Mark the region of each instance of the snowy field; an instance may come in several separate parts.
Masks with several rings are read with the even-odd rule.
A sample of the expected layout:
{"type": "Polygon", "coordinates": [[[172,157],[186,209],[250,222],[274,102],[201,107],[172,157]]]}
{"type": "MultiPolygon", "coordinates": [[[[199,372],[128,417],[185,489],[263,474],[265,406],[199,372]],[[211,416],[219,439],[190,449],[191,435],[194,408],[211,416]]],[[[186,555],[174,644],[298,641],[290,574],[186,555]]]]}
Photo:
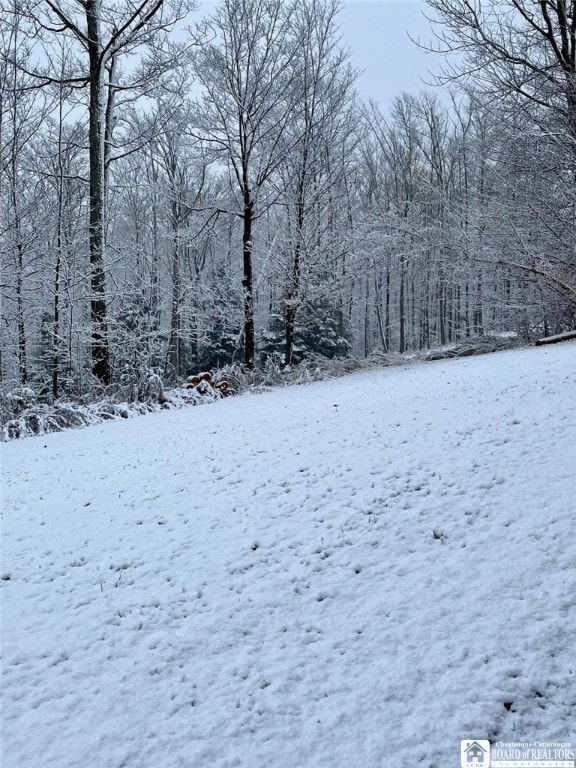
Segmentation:
{"type": "Polygon", "coordinates": [[[2,445],[3,471],[2,631],[3,639],[3,768],[447,768],[460,765],[460,739],[576,741],[576,342],[552,347],[358,373],[342,379],[224,400],[208,406],[156,414],[2,445]]]}

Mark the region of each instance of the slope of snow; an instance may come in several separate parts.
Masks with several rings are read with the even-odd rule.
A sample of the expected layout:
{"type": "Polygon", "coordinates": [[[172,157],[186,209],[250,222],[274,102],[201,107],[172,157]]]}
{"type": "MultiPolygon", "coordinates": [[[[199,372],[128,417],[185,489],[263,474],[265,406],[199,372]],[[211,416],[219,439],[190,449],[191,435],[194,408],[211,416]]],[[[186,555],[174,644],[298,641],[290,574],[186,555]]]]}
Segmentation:
{"type": "Polygon", "coordinates": [[[3,545],[1,574],[3,655],[3,768],[378,768],[443,768],[459,764],[460,739],[571,741],[576,747],[576,343],[561,346],[359,373],[343,379],[219,401],[210,407],[163,413],[3,445],[3,545]]]}

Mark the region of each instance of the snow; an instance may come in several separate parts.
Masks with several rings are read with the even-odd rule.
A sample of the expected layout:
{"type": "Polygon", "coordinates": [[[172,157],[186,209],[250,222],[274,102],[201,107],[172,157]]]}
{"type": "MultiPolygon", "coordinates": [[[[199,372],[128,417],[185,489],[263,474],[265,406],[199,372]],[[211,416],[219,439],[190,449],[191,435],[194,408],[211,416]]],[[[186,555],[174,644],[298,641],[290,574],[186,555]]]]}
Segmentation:
{"type": "Polygon", "coordinates": [[[457,766],[461,739],[576,741],[576,558],[575,531],[576,343],[365,372],[340,379],[222,400],[204,408],[168,412],[3,444],[3,545],[1,574],[3,654],[3,768],[294,768],[404,768],[457,766]]]}

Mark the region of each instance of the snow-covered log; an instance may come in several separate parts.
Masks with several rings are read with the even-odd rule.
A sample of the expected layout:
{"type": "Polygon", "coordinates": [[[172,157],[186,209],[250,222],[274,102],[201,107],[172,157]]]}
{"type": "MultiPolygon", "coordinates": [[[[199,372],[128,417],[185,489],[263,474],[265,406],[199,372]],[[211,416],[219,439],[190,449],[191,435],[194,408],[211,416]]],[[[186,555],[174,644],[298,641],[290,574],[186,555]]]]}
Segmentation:
{"type": "Polygon", "coordinates": [[[576,339],[576,330],[574,330],[552,336],[541,338],[535,341],[535,345],[539,346],[567,341],[569,340],[576,339]]]}

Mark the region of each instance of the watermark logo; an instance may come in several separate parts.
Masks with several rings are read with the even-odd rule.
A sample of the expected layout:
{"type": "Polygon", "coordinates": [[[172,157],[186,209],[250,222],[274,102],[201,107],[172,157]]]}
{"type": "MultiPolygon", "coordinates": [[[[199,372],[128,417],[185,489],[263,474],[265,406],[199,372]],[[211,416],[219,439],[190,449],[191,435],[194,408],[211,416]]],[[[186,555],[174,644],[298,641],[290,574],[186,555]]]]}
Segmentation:
{"type": "Polygon", "coordinates": [[[466,740],[461,742],[461,768],[576,768],[576,748],[572,748],[571,744],[567,742],[497,742],[491,745],[488,740],[466,740]]]}
{"type": "Polygon", "coordinates": [[[461,768],[488,768],[491,764],[491,757],[490,742],[486,740],[465,740],[461,742],[461,768]]]}

